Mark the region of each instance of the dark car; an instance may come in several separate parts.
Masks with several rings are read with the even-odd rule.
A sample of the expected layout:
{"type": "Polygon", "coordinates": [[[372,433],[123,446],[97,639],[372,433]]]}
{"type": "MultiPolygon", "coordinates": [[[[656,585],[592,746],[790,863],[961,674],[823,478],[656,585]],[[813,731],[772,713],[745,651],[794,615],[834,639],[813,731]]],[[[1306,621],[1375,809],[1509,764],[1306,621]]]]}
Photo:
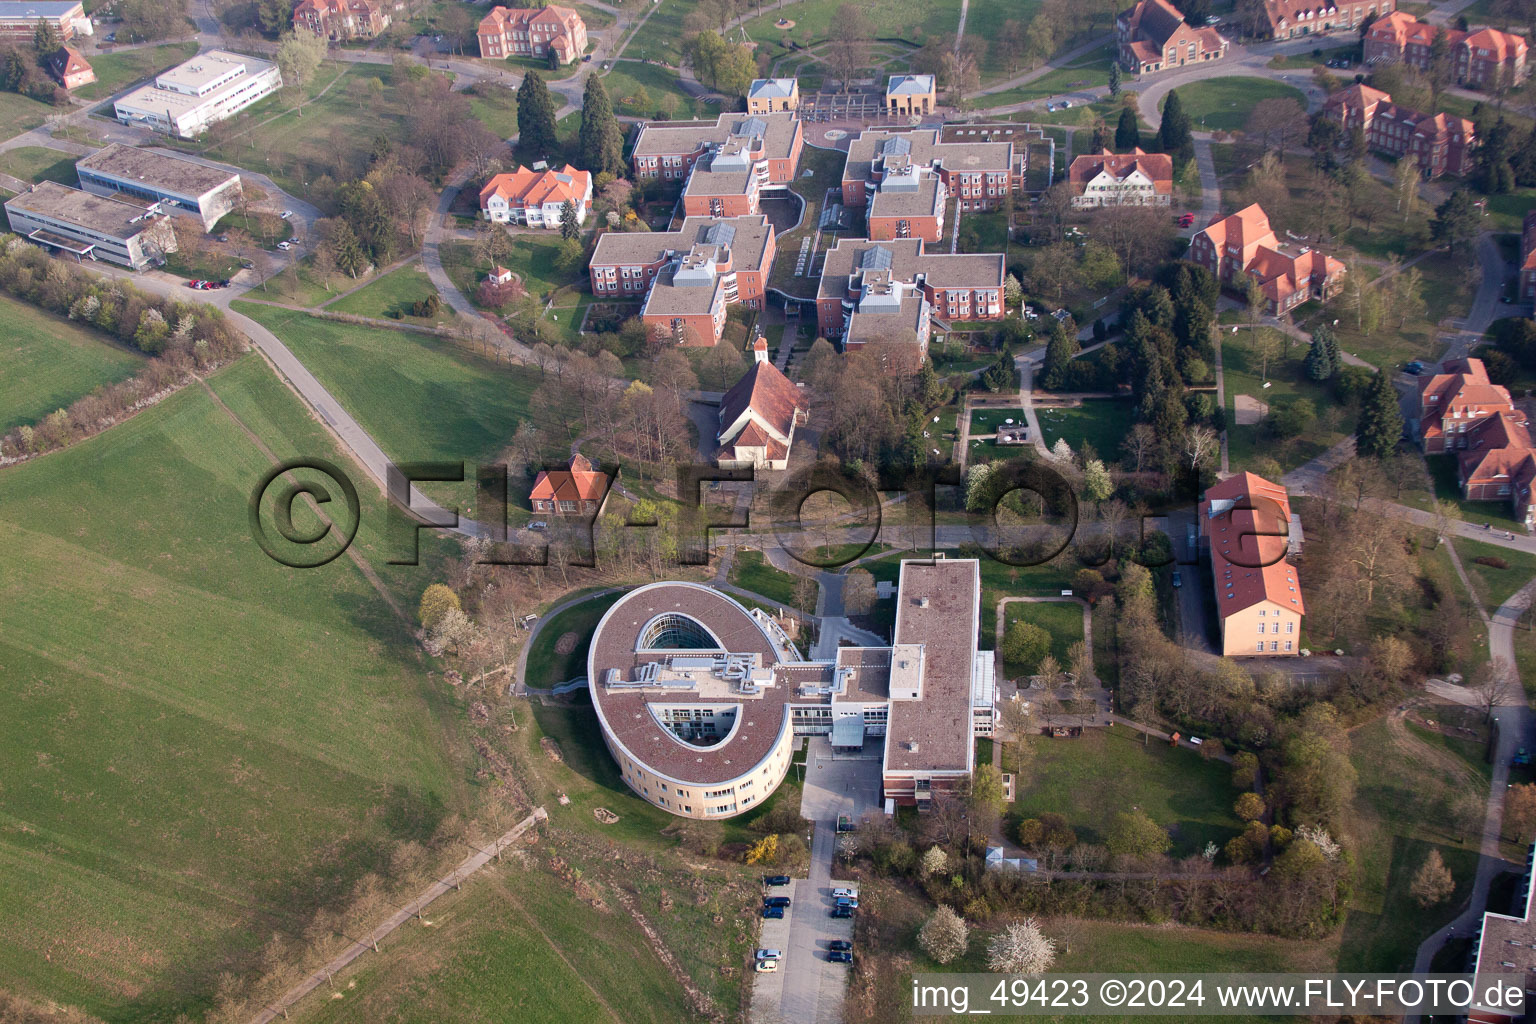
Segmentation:
{"type": "Polygon", "coordinates": [[[767,886],[782,886],[789,885],[791,881],[790,876],[779,875],[774,876],[766,876],[763,880],[763,884],[767,886]]]}
{"type": "Polygon", "coordinates": [[[592,62],[592,54],[587,54],[582,57],[583,62],[592,62]]]}
{"type": "Polygon", "coordinates": [[[765,906],[762,913],[763,919],[782,919],[784,916],[784,908],[777,906],[765,906]]]}
{"type": "Polygon", "coordinates": [[[829,942],[829,950],[836,952],[851,952],[853,948],[853,944],[849,941],[845,940],[833,940],[829,942]]]}
{"type": "Polygon", "coordinates": [[[851,952],[845,951],[830,951],[827,958],[829,962],[848,964],[852,963],[853,958],[851,952]]]}
{"type": "Polygon", "coordinates": [[[852,918],[854,914],[853,908],[845,905],[841,905],[833,908],[830,915],[833,918],[852,918]]]}
{"type": "Polygon", "coordinates": [[[763,902],[765,907],[787,907],[791,905],[791,898],[784,896],[772,896],[764,898],[763,902]]]}
{"type": "Polygon", "coordinates": [[[1411,375],[1419,375],[1423,373],[1426,367],[1422,361],[1415,360],[1408,363],[1405,367],[1405,372],[1411,375]]]}
{"type": "Polygon", "coordinates": [[[1171,581],[1173,588],[1180,588],[1182,585],[1182,575],[1179,571],[1172,572],[1171,581]]]}

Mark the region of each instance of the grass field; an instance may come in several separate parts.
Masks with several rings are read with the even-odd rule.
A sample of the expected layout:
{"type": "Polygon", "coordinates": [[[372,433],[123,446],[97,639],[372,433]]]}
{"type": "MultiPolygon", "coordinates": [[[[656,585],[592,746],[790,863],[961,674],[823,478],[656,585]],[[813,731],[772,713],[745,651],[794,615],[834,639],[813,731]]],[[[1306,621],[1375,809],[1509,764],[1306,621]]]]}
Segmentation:
{"type": "Polygon", "coordinates": [[[795,588],[801,577],[769,565],[761,551],[741,550],[736,553],[730,576],[730,583],[785,606],[795,607],[795,588]]]}
{"type": "MultiPolygon", "coordinates": [[[[0,971],[15,989],[117,1020],[204,1017],[220,971],[245,972],[274,931],[300,930],[365,872],[384,871],[399,841],[424,838],[442,816],[465,809],[465,786],[448,753],[456,715],[428,680],[406,629],[347,556],[315,571],[293,571],[269,559],[251,540],[246,497],[271,462],[201,385],[193,385],[98,437],[0,475],[0,535],[8,556],[0,610],[0,684],[8,711],[0,720],[0,812],[9,824],[0,838],[0,915],[13,924],[0,933],[0,971]]],[[[345,464],[321,428],[259,358],[251,356],[209,379],[209,387],[278,458],[320,455],[345,464]]],[[[354,551],[380,564],[381,501],[361,487],[363,517],[354,551]]],[[[401,570],[384,586],[398,600],[421,589],[420,570],[401,570]]]]}
{"type": "Polygon", "coordinates": [[[33,424],[55,410],[62,409],[99,386],[132,376],[145,361],[142,356],[98,334],[5,296],[0,296],[0,358],[6,369],[0,376],[0,434],[20,424],[33,424]]]}
{"type": "Polygon", "coordinates": [[[96,82],[73,91],[73,95],[88,101],[104,100],[128,86],[152,76],[193,56],[198,48],[194,41],[189,41],[102,54],[91,56],[90,62],[97,78],[96,82]]]}
{"type": "MultiPolygon", "coordinates": [[[[328,311],[378,318],[384,318],[398,312],[408,322],[430,322],[410,315],[413,303],[437,293],[422,265],[413,262],[396,269],[354,292],[325,306],[328,311]]],[[[452,311],[444,306],[441,313],[430,321],[443,321],[452,317],[452,311]]]]}
{"type": "Polygon", "coordinates": [[[1357,794],[1349,828],[1357,865],[1355,892],[1345,922],[1338,969],[1345,971],[1389,971],[1410,968],[1419,942],[1454,916],[1469,896],[1476,867],[1479,835],[1474,829],[1465,843],[1445,821],[1444,802],[1465,793],[1480,801],[1487,793],[1483,774],[1455,753],[1442,751],[1387,720],[1378,720],[1351,733],[1351,759],[1358,774],[1357,794]],[[1407,892],[1412,879],[1431,847],[1438,848],[1458,887],[1452,899],[1427,910],[1419,907],[1407,892]]]}
{"type": "MultiPolygon", "coordinates": [[[[489,461],[500,452],[527,413],[529,400],[540,379],[536,370],[493,364],[464,353],[450,342],[423,334],[328,321],[290,310],[237,301],[236,308],[274,331],[396,461],[489,461]]],[[[473,492],[473,483],[443,485],[468,500],[473,492]]],[[[473,467],[465,471],[472,480],[473,467]]]]}
{"type": "Polygon", "coordinates": [[[995,433],[1003,425],[1016,425],[1022,423],[1024,418],[1022,408],[987,408],[985,409],[973,409],[970,414],[969,431],[971,436],[995,433]]]}
{"type": "Polygon", "coordinates": [[[1274,98],[1295,99],[1302,108],[1306,108],[1305,97],[1298,89],[1269,79],[1246,77],[1223,77],[1195,82],[1177,88],[1181,103],[1195,130],[1230,131],[1243,129],[1254,106],[1262,100],[1274,98]]]}
{"type": "Polygon", "coordinates": [[[1083,608],[1075,602],[1058,602],[1037,602],[1008,604],[1005,609],[1005,632],[1008,625],[1021,620],[1044,628],[1051,636],[1050,652],[1064,670],[1069,664],[1068,650],[1073,643],[1083,640],[1083,608]]]}
{"type": "Polygon", "coordinates": [[[33,182],[47,180],[78,188],[78,180],[74,167],[77,157],[56,150],[34,146],[25,146],[0,153],[0,171],[20,179],[33,182]]]}
{"type": "Polygon", "coordinates": [[[592,633],[600,619],[623,593],[616,592],[596,595],[564,610],[545,622],[527,655],[525,678],[528,686],[545,688],[585,675],[587,668],[586,660],[592,633]],[[562,654],[557,649],[560,640],[566,633],[574,633],[578,639],[570,653],[562,654]]]}
{"type": "MultiPolygon", "coordinates": [[[[512,236],[512,253],[502,264],[520,275],[530,295],[543,301],[557,288],[583,281],[586,277],[585,266],[575,275],[564,275],[553,266],[553,259],[560,246],[561,240],[558,232],[549,232],[547,236],[525,233],[512,236]]],[[[445,270],[461,292],[472,298],[490,268],[477,263],[467,242],[441,245],[440,251],[445,270]]]]}
{"type": "Polygon", "coordinates": [[[66,113],[66,108],[58,108],[37,101],[13,92],[0,92],[0,139],[9,138],[43,124],[49,116],[66,113]]]}
{"type": "Polygon", "coordinates": [[[1085,399],[1079,408],[1037,410],[1045,443],[1049,446],[1054,444],[1058,438],[1065,438],[1076,453],[1080,452],[1084,442],[1090,443],[1101,458],[1111,462],[1119,457],[1121,443],[1130,430],[1134,419],[1133,403],[1127,399],[1085,399]]]}
{"type": "Polygon", "coordinates": [[[1102,843],[1115,814],[1130,807],[1139,807],[1173,835],[1173,855],[1196,855],[1212,840],[1220,846],[1240,831],[1241,823],[1230,810],[1238,792],[1230,785],[1230,767],[1221,762],[1205,761],[1192,751],[1153,742],[1144,745],[1140,736],[1127,729],[1090,729],[1076,740],[1035,740],[1035,757],[1010,815],[1016,819],[1052,811],[1065,815],[1082,842],[1102,843]]]}
{"type": "MultiPolygon", "coordinates": [[[[650,118],[659,110],[667,110],[671,119],[714,118],[721,112],[721,103],[692,99],[682,90],[678,73],[670,68],[626,58],[618,62],[603,79],[616,113],[650,118]],[[674,96],[679,104],[669,111],[664,100],[666,96],[674,96]]],[[[638,57],[638,51],[632,51],[630,57],[638,57]]]]}
{"type": "MultiPolygon", "coordinates": [[[[1266,373],[1250,342],[1246,326],[1235,335],[1224,333],[1221,341],[1227,409],[1229,462],[1234,470],[1242,470],[1261,454],[1273,457],[1285,469],[1293,468],[1322,453],[1354,430],[1354,412],[1338,404],[1327,387],[1307,378],[1302,368],[1307,346],[1280,338],[1279,356],[1270,360],[1266,373]],[[1282,442],[1270,440],[1264,419],[1255,424],[1238,425],[1235,414],[1237,395],[1248,395],[1276,409],[1286,402],[1303,399],[1311,401],[1319,418],[1312,428],[1299,437],[1282,442]],[[1334,409],[1337,422],[1330,424],[1327,418],[1334,409]]],[[[1261,327],[1258,331],[1279,335],[1273,329],[1261,327]]]]}
{"type": "MultiPolygon", "coordinates": [[[[1490,613],[1494,611],[1536,575],[1536,555],[1457,537],[1453,544],[1478,593],[1478,597],[1490,613]],[[1476,562],[1481,557],[1500,560],[1508,566],[1502,569],[1476,562]]],[[[1523,535],[1523,529],[1513,530],[1519,536],[1523,535]]]]}

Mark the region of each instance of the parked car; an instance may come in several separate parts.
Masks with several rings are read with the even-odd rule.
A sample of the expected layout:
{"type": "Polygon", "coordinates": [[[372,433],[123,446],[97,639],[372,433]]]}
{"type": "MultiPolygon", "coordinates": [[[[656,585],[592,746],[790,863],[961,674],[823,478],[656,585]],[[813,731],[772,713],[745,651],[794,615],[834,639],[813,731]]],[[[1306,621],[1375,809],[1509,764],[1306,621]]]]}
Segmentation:
{"type": "Polygon", "coordinates": [[[852,918],[854,914],[853,907],[840,905],[833,908],[830,915],[833,918],[852,918]]]}
{"type": "Polygon", "coordinates": [[[790,876],[780,875],[766,876],[763,880],[763,884],[767,886],[782,886],[789,885],[791,881],[790,876]]]}
{"type": "Polygon", "coordinates": [[[105,38],[106,42],[116,42],[116,33],[112,32],[107,34],[105,38]]]}
{"type": "Polygon", "coordinates": [[[592,54],[587,54],[582,56],[582,62],[592,62],[592,54]]]}
{"type": "Polygon", "coordinates": [[[844,899],[851,898],[856,899],[858,895],[858,890],[850,888],[834,888],[831,895],[835,899],[844,899]]]}
{"type": "Polygon", "coordinates": [[[1194,223],[1195,217],[1193,213],[1187,212],[1179,216],[1178,223],[1180,227],[1190,227],[1194,223]]]}
{"type": "Polygon", "coordinates": [[[1171,583],[1174,588],[1178,588],[1182,587],[1182,576],[1180,571],[1173,571],[1171,579],[1171,583]]]}
{"type": "Polygon", "coordinates": [[[1421,361],[1415,360],[1408,363],[1405,367],[1405,372],[1411,375],[1419,375],[1423,373],[1425,369],[1425,364],[1421,361]]]}
{"type": "Polygon", "coordinates": [[[200,289],[206,283],[200,280],[190,280],[186,282],[187,287],[194,289],[200,289]]]}
{"type": "Polygon", "coordinates": [[[858,899],[856,895],[852,897],[839,898],[835,900],[835,906],[840,907],[846,907],[850,909],[858,909],[858,899]]]}
{"type": "Polygon", "coordinates": [[[829,962],[851,964],[853,959],[851,952],[845,951],[832,951],[828,953],[827,958],[829,962]]]}
{"type": "Polygon", "coordinates": [[[217,236],[217,241],[221,243],[227,243],[229,240],[229,234],[221,234],[217,236]]]}
{"type": "Polygon", "coordinates": [[[293,247],[293,243],[289,241],[284,241],[277,243],[277,248],[282,251],[288,251],[293,247]]]}
{"type": "Polygon", "coordinates": [[[293,211],[289,210],[284,210],[280,215],[280,219],[287,220],[294,216],[293,211]]]}
{"type": "Polygon", "coordinates": [[[528,524],[528,529],[536,531],[544,531],[548,529],[548,525],[546,521],[533,521],[528,524]]]}
{"type": "Polygon", "coordinates": [[[786,896],[765,896],[763,901],[765,906],[774,907],[787,907],[791,905],[791,898],[786,896]]]}
{"type": "Polygon", "coordinates": [[[778,971],[778,960],[758,960],[755,966],[755,973],[773,973],[778,971]]]}
{"type": "Polygon", "coordinates": [[[765,948],[761,948],[756,951],[756,959],[761,960],[779,960],[782,956],[782,951],[777,949],[765,948]]]}
{"type": "Polygon", "coordinates": [[[784,908],[776,906],[764,906],[762,913],[763,919],[783,919],[784,915],[784,908]]]}
{"type": "Polygon", "coordinates": [[[847,940],[833,940],[829,942],[829,950],[836,952],[851,952],[853,948],[853,944],[847,940]]]}

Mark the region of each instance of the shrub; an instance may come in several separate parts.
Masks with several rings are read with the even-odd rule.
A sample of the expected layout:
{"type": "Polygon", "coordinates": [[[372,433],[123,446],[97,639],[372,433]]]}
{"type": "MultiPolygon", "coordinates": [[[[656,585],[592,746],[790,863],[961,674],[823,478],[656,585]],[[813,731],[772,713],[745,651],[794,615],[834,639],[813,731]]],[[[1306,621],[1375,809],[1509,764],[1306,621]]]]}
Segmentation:
{"type": "Polygon", "coordinates": [[[1508,562],[1502,558],[1497,556],[1478,556],[1472,560],[1478,564],[1501,570],[1509,568],[1508,562]]]}

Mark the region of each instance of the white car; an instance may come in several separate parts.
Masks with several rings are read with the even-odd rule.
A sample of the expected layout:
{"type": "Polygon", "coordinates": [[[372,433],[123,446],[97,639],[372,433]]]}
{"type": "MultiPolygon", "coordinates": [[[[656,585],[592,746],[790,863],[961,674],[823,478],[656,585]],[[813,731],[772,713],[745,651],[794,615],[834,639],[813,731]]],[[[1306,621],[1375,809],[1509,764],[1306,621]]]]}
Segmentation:
{"type": "Polygon", "coordinates": [[[777,972],[779,964],[777,960],[757,960],[755,967],[755,973],[772,973],[777,972]]]}
{"type": "Polygon", "coordinates": [[[777,949],[761,948],[756,951],[756,960],[778,960],[782,958],[782,951],[777,949]]]}
{"type": "Polygon", "coordinates": [[[858,890],[850,888],[835,888],[832,892],[832,898],[837,899],[845,898],[852,899],[856,899],[858,895],[858,890]]]}
{"type": "Polygon", "coordinates": [[[283,251],[289,251],[292,247],[293,243],[289,241],[282,241],[277,244],[277,248],[283,251]]]}
{"type": "Polygon", "coordinates": [[[284,210],[280,215],[280,219],[287,220],[293,217],[294,215],[293,211],[289,210],[284,210]]]}

